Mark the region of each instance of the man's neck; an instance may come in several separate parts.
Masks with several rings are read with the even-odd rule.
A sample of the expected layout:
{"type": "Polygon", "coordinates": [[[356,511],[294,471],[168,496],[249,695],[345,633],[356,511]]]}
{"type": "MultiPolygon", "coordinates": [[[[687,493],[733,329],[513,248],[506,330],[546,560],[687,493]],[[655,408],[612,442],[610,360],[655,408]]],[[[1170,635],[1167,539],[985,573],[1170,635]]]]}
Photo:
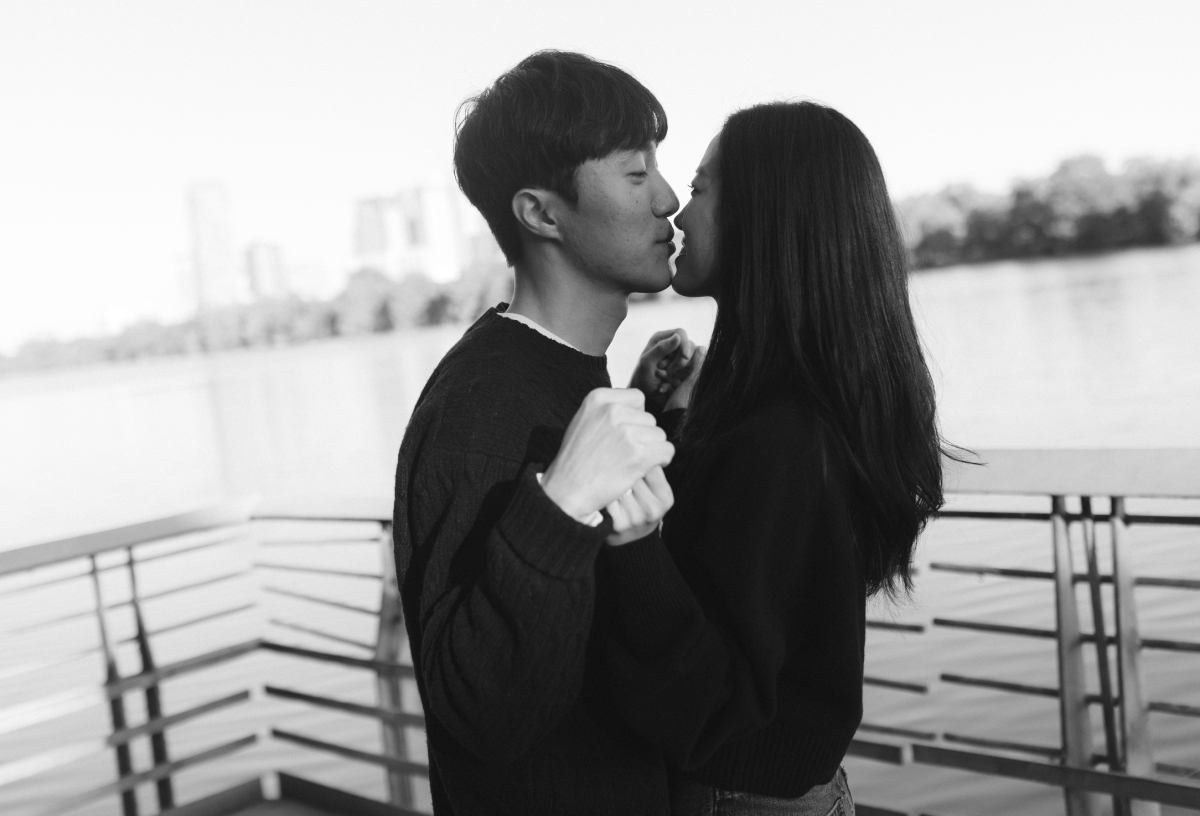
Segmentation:
{"type": "Polygon", "coordinates": [[[508,312],[525,316],[585,354],[596,356],[604,356],[616,331],[627,314],[628,293],[597,285],[572,269],[549,263],[538,264],[534,259],[525,259],[516,269],[516,287],[508,312]]]}

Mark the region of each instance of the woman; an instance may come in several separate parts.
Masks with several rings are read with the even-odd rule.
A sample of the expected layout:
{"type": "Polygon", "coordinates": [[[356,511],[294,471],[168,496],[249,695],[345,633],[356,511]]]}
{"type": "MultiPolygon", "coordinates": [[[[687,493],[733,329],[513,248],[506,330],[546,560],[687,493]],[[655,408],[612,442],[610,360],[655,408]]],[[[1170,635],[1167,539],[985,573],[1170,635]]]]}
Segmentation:
{"type": "Polygon", "coordinates": [[[693,180],[691,200],[675,220],[685,237],[673,286],[682,295],[716,297],[719,308],[706,361],[673,393],[666,407],[687,407],[677,438],[679,452],[666,473],[676,501],[658,532],[623,545],[647,514],[652,492],[637,489],[610,509],[616,529],[602,560],[603,590],[615,601],[605,649],[617,704],[629,725],[664,751],[673,770],[672,803],[676,814],[852,814],[854,809],[840,762],[861,719],[865,600],[874,593],[909,590],[915,537],[942,504],[941,447],[935,420],[934,391],[908,303],[906,256],[879,163],[867,139],[848,119],[828,107],[804,102],[760,105],[733,114],[710,145],[693,180]]]}

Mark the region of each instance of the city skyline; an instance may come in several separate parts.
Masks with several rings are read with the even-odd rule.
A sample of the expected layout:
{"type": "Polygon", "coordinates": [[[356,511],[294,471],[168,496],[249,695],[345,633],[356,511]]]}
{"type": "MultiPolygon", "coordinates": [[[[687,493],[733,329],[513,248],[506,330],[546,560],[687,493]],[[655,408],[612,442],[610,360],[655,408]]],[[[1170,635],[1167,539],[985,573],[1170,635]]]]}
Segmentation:
{"type": "Polygon", "coordinates": [[[11,123],[0,159],[0,224],[0,352],[9,353],[28,337],[104,334],[142,317],[169,321],[185,314],[178,271],[194,262],[183,190],[200,179],[224,182],[236,226],[235,267],[245,267],[245,246],[277,245],[293,287],[305,278],[332,286],[355,265],[356,202],[422,186],[451,187],[450,149],[457,105],[531,51],[548,46],[580,50],[628,69],[658,94],[670,116],[670,132],[659,153],[665,176],[682,198],[692,168],[726,113],[745,104],[780,97],[812,97],[845,111],[875,143],[896,198],[962,181],[999,191],[1014,177],[1044,175],[1063,157],[1093,152],[1115,165],[1137,155],[1184,158],[1200,146],[1200,111],[1180,101],[1175,86],[1200,70],[1190,33],[1200,27],[1200,5],[1164,0],[1138,5],[1066,2],[1052,4],[915,2],[767,3],[655,6],[619,2],[585,13],[573,8],[455,3],[416,7],[370,0],[348,5],[325,0],[145,3],[140,0],[103,0],[93,4],[15,0],[0,7],[0,102],[11,123]]]}

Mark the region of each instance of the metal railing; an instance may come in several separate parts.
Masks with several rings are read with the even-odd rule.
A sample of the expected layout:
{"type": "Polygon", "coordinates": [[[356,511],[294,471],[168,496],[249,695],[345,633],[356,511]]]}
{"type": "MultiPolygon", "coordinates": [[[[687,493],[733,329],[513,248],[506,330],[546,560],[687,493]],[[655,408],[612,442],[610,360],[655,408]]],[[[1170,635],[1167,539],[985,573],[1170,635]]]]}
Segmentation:
{"type": "MultiPolygon", "coordinates": [[[[34,775],[54,773],[98,752],[111,753],[115,778],[47,805],[38,816],[55,816],[107,797],[119,798],[124,816],[139,816],[138,788],[152,787],[159,812],[175,807],[174,779],[180,773],[254,745],[260,734],[246,734],[176,757],[169,738],[172,728],[263,696],[318,711],[376,722],[382,750],[369,750],[273,721],[266,732],[276,741],[380,768],[388,800],[399,813],[414,812],[416,782],[429,774],[419,749],[424,723],[412,685],[413,670],[406,649],[390,536],[390,501],[325,507],[226,506],[0,553],[0,604],[35,597],[39,590],[70,582],[92,595],[90,609],[48,614],[3,630],[7,634],[32,633],[90,616],[96,621],[96,645],[80,652],[36,659],[18,666],[0,666],[0,679],[47,670],[66,661],[97,658],[104,674],[101,684],[0,706],[0,736],[98,705],[105,708],[110,732],[99,744],[56,747],[0,766],[0,789],[34,775]],[[261,596],[156,629],[147,626],[146,605],[187,592],[206,592],[247,573],[240,569],[164,587],[143,586],[145,565],[249,538],[256,539],[258,558],[249,568],[262,579],[261,596]],[[163,684],[249,655],[264,652],[308,664],[368,675],[374,687],[374,703],[344,699],[271,676],[173,713],[164,707],[163,684]],[[270,596],[301,608],[360,617],[375,627],[370,639],[331,629],[316,616],[270,616],[268,634],[165,663],[156,658],[156,636],[242,613],[270,596]],[[339,552],[352,542],[378,550],[378,569],[294,557],[304,546],[339,552]],[[118,608],[133,616],[133,635],[116,639],[108,618],[118,608]],[[101,576],[107,573],[126,575],[125,598],[107,597],[101,576]],[[115,651],[125,643],[136,650],[136,672],[119,673],[115,651]],[[338,597],[329,582],[358,582],[365,590],[338,597]],[[132,722],[127,704],[135,697],[144,716],[132,722]],[[295,585],[319,577],[326,589],[295,585]],[[358,524],[350,536],[334,523],[358,524]],[[313,648],[312,642],[337,644],[337,649],[313,648]],[[278,529],[306,532],[277,536],[278,529]]],[[[1146,699],[1142,652],[1148,650],[1195,653],[1200,677],[1200,642],[1143,636],[1138,626],[1135,588],[1156,587],[1185,592],[1200,590],[1200,576],[1133,574],[1131,528],[1155,525],[1200,525],[1200,514],[1129,514],[1126,500],[1137,497],[1200,498],[1200,452],[982,452],[987,468],[957,468],[948,473],[948,488],[962,495],[1016,494],[1048,496],[1045,512],[950,509],[938,525],[962,519],[1045,525],[1054,567],[1044,570],[934,561],[928,570],[1052,584],[1056,626],[1043,628],[935,615],[927,622],[868,621],[871,629],[922,635],[939,628],[1054,641],[1059,683],[1041,686],[1016,679],[941,672],[925,680],[867,676],[867,685],[907,694],[928,695],[944,684],[1058,700],[1061,743],[1052,747],[985,736],[864,722],[850,749],[851,756],[892,764],[938,766],[1059,787],[1068,816],[1091,816],[1099,811],[1099,795],[1112,798],[1114,814],[1156,815],[1160,803],[1200,810],[1200,785],[1187,781],[1200,771],[1155,762],[1149,714],[1200,717],[1200,707],[1178,700],[1146,699]],[[1085,558],[1074,564],[1072,538],[1085,558]]],[[[896,812],[861,804],[864,816],[896,812]]]]}
{"type": "MultiPolygon", "coordinates": [[[[1129,498],[1200,499],[1200,451],[987,451],[980,454],[987,467],[977,468],[949,463],[948,488],[965,497],[973,495],[1045,496],[1049,508],[1038,512],[956,508],[942,513],[940,524],[972,519],[1047,526],[1052,570],[994,567],[987,565],[933,561],[926,566],[931,571],[1053,583],[1055,627],[1042,628],[934,615],[930,626],[1055,641],[1058,685],[1050,687],[1010,679],[941,672],[928,684],[868,677],[865,683],[927,695],[937,683],[980,688],[1007,694],[1057,699],[1061,744],[1052,746],[996,739],[984,735],[926,731],[863,723],[849,753],[854,756],[898,765],[915,764],[950,768],[1060,787],[1067,816],[1092,816],[1102,811],[1101,796],[1109,797],[1114,815],[1158,816],[1163,804],[1200,810],[1200,786],[1182,780],[1200,780],[1200,769],[1155,762],[1149,714],[1155,712],[1181,717],[1200,717],[1200,706],[1174,701],[1147,699],[1142,653],[1149,650],[1197,654],[1195,674],[1200,678],[1200,641],[1147,637],[1139,629],[1135,587],[1157,587],[1183,591],[1200,590],[1200,576],[1136,576],[1131,558],[1133,526],[1200,526],[1200,516],[1188,511],[1168,515],[1128,513],[1129,498]],[[1101,573],[1101,561],[1111,563],[1111,572],[1101,573]],[[1108,537],[1097,535],[1102,525],[1108,526],[1108,537]],[[1094,733],[1103,733],[1101,745],[1094,744],[1094,733]],[[1082,564],[1075,563],[1075,550],[1083,553],[1082,564]],[[1079,505],[1078,512],[1068,512],[1068,502],[1079,505]],[[1108,559],[1100,556],[1107,537],[1108,559]],[[1094,508],[1106,500],[1106,513],[1094,508]],[[1080,599],[1088,612],[1080,615],[1080,599]]],[[[871,621],[868,626],[926,634],[926,624],[871,621]]],[[[899,812],[867,807],[864,814],[893,814],[899,812]]]]}

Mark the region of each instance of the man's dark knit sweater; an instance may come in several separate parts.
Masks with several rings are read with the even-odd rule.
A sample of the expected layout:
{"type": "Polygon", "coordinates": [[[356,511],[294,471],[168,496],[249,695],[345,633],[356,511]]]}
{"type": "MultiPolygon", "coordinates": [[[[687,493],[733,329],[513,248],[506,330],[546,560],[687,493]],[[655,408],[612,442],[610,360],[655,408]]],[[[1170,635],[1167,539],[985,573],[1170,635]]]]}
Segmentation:
{"type": "Polygon", "coordinates": [[[853,540],[851,521],[861,508],[848,492],[845,471],[818,415],[799,400],[783,399],[761,407],[706,447],[678,452],[667,472],[676,500],[659,534],[605,551],[601,603],[610,602],[615,610],[608,655],[614,695],[628,723],[664,751],[678,774],[718,788],[792,798],[832,778],[861,719],[865,616],[865,580],[853,540]]]}
{"type": "Polygon", "coordinates": [[[590,389],[610,386],[605,357],[586,356],[490,309],[442,359],[419,398],[402,443],[397,470],[394,528],[398,575],[418,687],[425,711],[434,809],[438,816],[588,814],[667,814],[665,767],[660,755],[621,723],[603,675],[602,639],[591,635],[597,623],[595,563],[609,525],[591,528],[567,516],[544,494],[534,477],[555,457],[568,423],[590,389]]]}

